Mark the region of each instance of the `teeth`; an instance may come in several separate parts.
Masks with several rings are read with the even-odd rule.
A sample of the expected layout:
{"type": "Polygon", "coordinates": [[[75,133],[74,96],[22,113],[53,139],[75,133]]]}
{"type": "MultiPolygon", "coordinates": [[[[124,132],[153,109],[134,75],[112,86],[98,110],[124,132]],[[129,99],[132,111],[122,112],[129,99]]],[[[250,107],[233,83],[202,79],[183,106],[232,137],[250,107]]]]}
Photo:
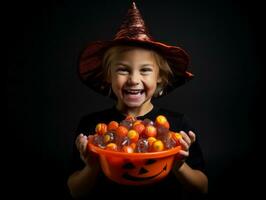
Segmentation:
{"type": "Polygon", "coordinates": [[[126,93],[133,94],[137,94],[142,93],[143,90],[125,90],[126,93]]]}

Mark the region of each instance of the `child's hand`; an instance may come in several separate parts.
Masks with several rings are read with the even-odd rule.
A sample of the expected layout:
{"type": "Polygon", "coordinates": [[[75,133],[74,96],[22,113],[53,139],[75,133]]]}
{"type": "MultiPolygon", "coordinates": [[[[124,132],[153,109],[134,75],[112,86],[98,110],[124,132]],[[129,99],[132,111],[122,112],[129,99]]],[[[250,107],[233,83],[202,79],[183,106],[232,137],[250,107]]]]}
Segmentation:
{"type": "Polygon", "coordinates": [[[76,139],[75,143],[77,148],[80,153],[80,156],[83,162],[87,165],[92,167],[93,166],[96,164],[98,164],[98,156],[94,153],[93,152],[88,150],[87,146],[88,142],[88,137],[85,135],[81,133],[81,135],[80,133],[76,139]]]}
{"type": "Polygon", "coordinates": [[[175,168],[177,167],[179,168],[185,161],[185,160],[189,155],[189,149],[192,143],[195,142],[196,138],[195,132],[189,131],[187,135],[187,133],[183,131],[180,131],[180,134],[183,136],[179,140],[181,146],[181,150],[179,152],[176,156],[175,168]]]}

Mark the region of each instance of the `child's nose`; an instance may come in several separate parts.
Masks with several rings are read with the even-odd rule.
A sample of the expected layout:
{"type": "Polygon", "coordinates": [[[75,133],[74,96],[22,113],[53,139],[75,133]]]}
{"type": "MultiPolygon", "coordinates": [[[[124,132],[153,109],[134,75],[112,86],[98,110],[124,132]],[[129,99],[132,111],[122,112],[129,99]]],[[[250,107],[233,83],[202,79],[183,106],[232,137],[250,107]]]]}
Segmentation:
{"type": "Polygon", "coordinates": [[[140,83],[140,78],[138,74],[136,73],[134,73],[130,75],[128,81],[129,84],[136,85],[140,83]]]}

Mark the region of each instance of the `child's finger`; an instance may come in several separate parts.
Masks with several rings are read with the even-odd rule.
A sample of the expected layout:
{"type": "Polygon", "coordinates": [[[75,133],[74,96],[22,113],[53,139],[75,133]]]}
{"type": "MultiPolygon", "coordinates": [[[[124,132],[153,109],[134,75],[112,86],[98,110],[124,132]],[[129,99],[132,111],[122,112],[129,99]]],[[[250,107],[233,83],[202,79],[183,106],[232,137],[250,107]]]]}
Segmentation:
{"type": "Polygon", "coordinates": [[[187,132],[181,131],[180,130],[180,134],[181,134],[184,141],[190,146],[191,142],[191,140],[187,134],[185,133],[187,132]]]}
{"type": "Polygon", "coordinates": [[[83,153],[86,149],[88,140],[87,142],[87,136],[82,136],[80,139],[79,143],[80,142],[79,146],[80,144],[80,149],[83,153]]]}
{"type": "Polygon", "coordinates": [[[87,143],[87,136],[82,134],[79,134],[78,137],[77,137],[75,142],[76,144],[77,149],[81,152],[84,152],[85,147],[86,149],[87,143]]]}
{"type": "Polygon", "coordinates": [[[82,133],[78,135],[75,141],[75,145],[78,147],[80,139],[85,135],[83,134],[82,133]]]}
{"type": "Polygon", "coordinates": [[[189,156],[189,152],[188,151],[180,150],[179,153],[179,157],[188,157],[189,156]]]}
{"type": "Polygon", "coordinates": [[[79,151],[79,145],[80,147],[79,143],[81,136],[80,135],[76,138],[75,143],[76,147],[79,151]]]}
{"type": "Polygon", "coordinates": [[[189,147],[189,146],[185,140],[181,138],[179,140],[180,145],[181,143],[182,149],[183,150],[188,151],[189,147]]]}
{"type": "Polygon", "coordinates": [[[190,138],[191,142],[192,143],[196,141],[196,135],[193,131],[189,131],[188,134],[190,138]]]}

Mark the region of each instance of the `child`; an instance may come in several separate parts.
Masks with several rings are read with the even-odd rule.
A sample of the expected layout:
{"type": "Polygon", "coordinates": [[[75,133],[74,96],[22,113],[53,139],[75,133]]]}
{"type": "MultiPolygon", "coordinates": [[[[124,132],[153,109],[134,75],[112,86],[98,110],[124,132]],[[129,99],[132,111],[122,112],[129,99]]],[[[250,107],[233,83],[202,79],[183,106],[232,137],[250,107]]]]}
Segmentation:
{"type": "Polygon", "coordinates": [[[152,40],[146,29],[140,14],[134,2],[129,10],[125,20],[117,34],[114,40],[106,42],[95,42],[90,44],[81,55],[79,69],[79,74],[82,81],[88,86],[101,94],[108,95],[116,100],[116,105],[112,108],[87,115],[82,118],[77,129],[77,135],[75,143],[75,152],[73,164],[73,172],[68,179],[68,185],[71,195],[75,198],[84,198],[97,194],[103,196],[105,193],[108,197],[121,198],[138,198],[144,195],[152,198],[162,194],[180,199],[199,197],[204,197],[208,190],[208,179],[205,173],[204,162],[200,146],[197,140],[194,131],[190,126],[184,115],[157,107],[152,104],[152,98],[157,98],[165,95],[192,78],[193,76],[190,72],[186,71],[190,60],[184,50],[178,47],[170,46],[152,40]],[[146,118],[154,120],[157,115],[165,115],[171,125],[171,129],[182,134],[180,141],[182,149],[178,155],[171,172],[167,177],[158,183],[146,186],[131,186],[121,185],[114,182],[105,177],[100,167],[98,157],[94,153],[87,150],[87,138],[89,134],[94,134],[96,124],[100,122],[108,123],[113,120],[118,121],[122,121],[128,114],[142,120],[146,118]]]}

